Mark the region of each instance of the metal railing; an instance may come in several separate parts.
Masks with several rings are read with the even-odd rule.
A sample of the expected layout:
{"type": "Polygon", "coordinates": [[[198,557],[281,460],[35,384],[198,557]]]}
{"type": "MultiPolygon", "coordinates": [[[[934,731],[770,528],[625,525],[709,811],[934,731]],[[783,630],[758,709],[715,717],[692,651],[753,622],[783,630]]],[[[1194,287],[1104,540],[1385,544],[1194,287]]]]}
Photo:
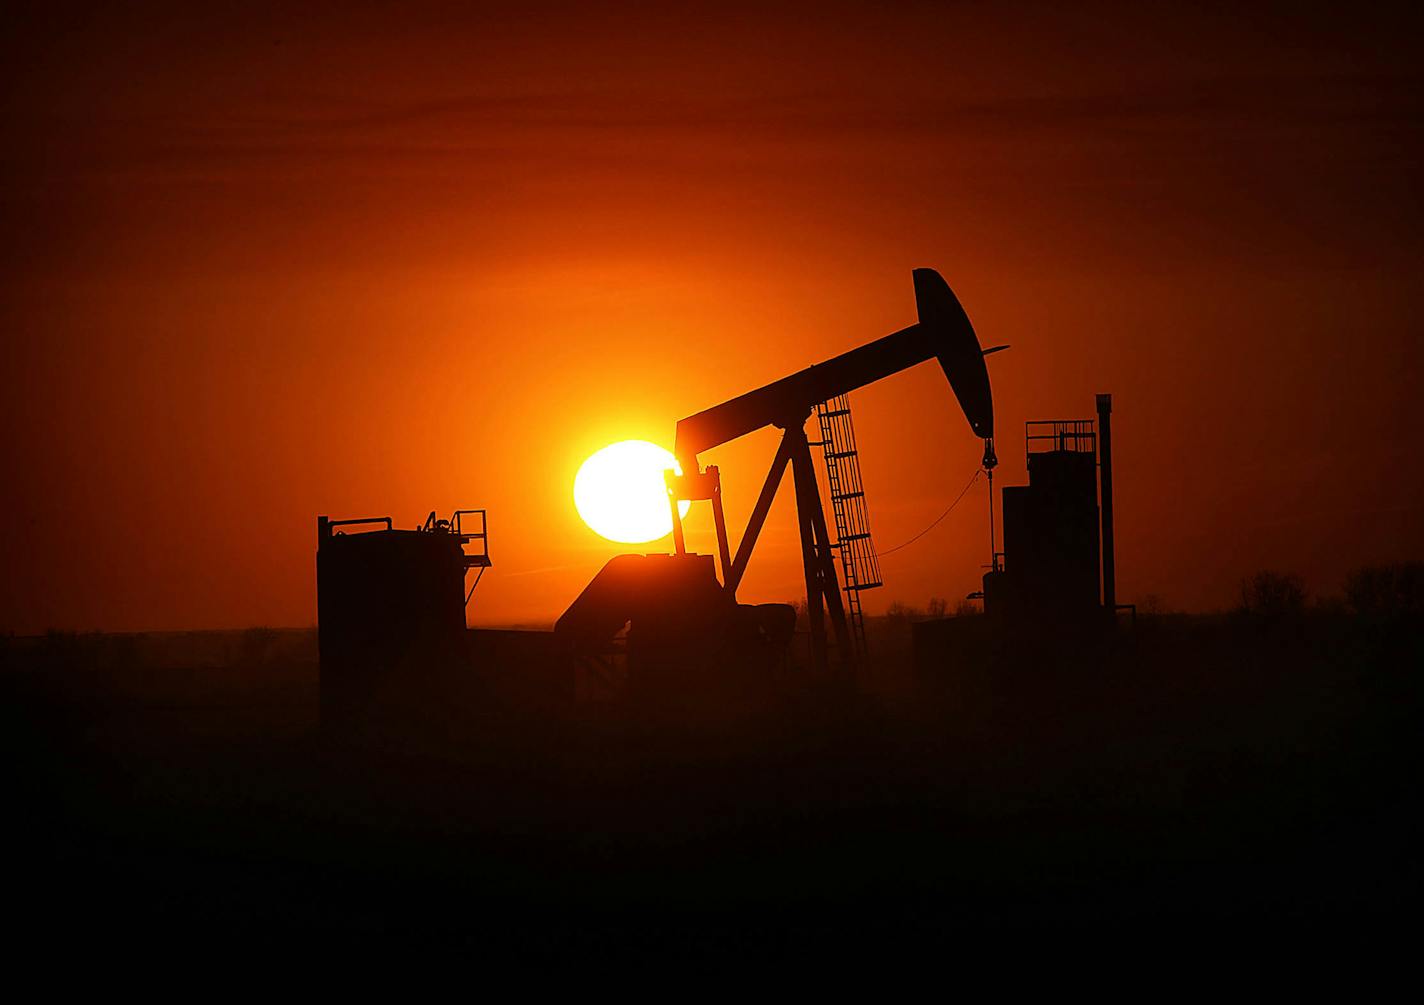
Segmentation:
{"type": "Polygon", "coordinates": [[[843,589],[846,601],[846,611],[856,658],[864,658],[867,649],[860,591],[882,586],[882,582],[878,559],[871,537],[864,487],[860,470],[854,430],[847,395],[840,395],[818,405],[817,410],[836,536],[835,546],[841,567],[843,589]]]}
{"type": "Polygon", "coordinates": [[[1055,451],[1096,453],[1097,437],[1094,420],[1038,420],[1025,422],[1025,433],[1026,453],[1031,454],[1055,451]]]}

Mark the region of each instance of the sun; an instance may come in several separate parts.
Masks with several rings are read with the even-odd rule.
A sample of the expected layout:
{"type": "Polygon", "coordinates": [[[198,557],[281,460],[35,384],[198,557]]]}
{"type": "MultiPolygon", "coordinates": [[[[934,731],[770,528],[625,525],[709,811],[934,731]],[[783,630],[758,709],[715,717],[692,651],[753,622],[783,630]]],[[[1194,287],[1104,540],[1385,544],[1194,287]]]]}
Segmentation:
{"type": "MultiPolygon", "coordinates": [[[[598,534],[612,541],[634,544],[651,542],[672,533],[672,522],[663,473],[669,469],[680,471],[674,455],[656,444],[641,440],[626,440],[605,447],[591,455],[581,466],[574,481],[574,502],[580,517],[598,534]]],[[[690,503],[679,502],[679,514],[686,516],[690,503]]]]}

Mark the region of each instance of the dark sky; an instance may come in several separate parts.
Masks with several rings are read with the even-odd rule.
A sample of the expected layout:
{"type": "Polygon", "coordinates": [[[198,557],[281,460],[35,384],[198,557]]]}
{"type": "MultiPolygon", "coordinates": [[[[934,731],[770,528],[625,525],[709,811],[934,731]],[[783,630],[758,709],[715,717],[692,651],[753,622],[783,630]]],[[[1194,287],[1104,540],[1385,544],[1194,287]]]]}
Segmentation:
{"type": "MultiPolygon", "coordinates": [[[[473,612],[480,622],[551,621],[617,547],[597,539],[575,516],[569,491],[578,462],[606,442],[637,436],[670,445],[675,419],[914,321],[910,269],[937,267],[957,291],[986,344],[1013,343],[992,361],[1004,485],[1023,478],[1023,420],[1091,415],[1094,391],[1115,393],[1120,594],[1193,610],[1230,605],[1240,577],[1262,566],[1297,570],[1323,595],[1362,563],[1424,555],[1424,476],[1420,472],[1420,18],[1360,3],[1302,14],[1293,6],[823,5],[778,14],[732,6],[446,8],[406,4],[294,14],[277,7],[19,11],[4,42],[3,500],[0,630],[189,628],[314,622],[314,517],[388,513],[411,525],[433,507],[489,506],[496,562],[473,612]]],[[[888,549],[924,528],[972,474],[979,452],[940,375],[926,366],[854,396],[875,538],[888,549]]],[[[982,489],[917,546],[890,557],[872,609],[973,590],[988,550],[982,489]]],[[[744,598],[782,601],[802,592],[788,497],[749,570],[744,598]]],[[[706,456],[721,466],[733,523],[745,518],[775,444],[768,433],[706,456]]],[[[691,541],[709,549],[705,512],[691,541]]]]}

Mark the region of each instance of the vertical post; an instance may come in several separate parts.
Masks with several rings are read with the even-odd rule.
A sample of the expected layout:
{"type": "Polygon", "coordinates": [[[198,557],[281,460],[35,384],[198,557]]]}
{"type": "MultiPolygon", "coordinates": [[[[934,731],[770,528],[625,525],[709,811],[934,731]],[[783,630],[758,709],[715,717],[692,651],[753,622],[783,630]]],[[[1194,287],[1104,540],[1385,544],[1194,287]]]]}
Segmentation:
{"type": "Polygon", "coordinates": [[[716,466],[708,466],[707,473],[712,476],[713,484],[711,494],[711,499],[724,587],[732,583],[732,563],[722,501],[719,470],[716,466]]]}
{"type": "Polygon", "coordinates": [[[1099,456],[1103,602],[1104,610],[1110,619],[1115,618],[1116,604],[1114,530],[1112,475],[1111,428],[1112,394],[1097,394],[1096,399],[1099,427],[1099,456]]]}
{"type": "Polygon", "coordinates": [[[823,591],[816,545],[816,533],[812,517],[813,502],[807,496],[815,492],[815,476],[807,439],[802,426],[787,426],[786,437],[790,444],[790,456],[796,493],[798,522],[802,551],[812,663],[814,670],[823,673],[827,668],[826,642],[823,619],[823,591]]]}
{"type": "Polygon", "coordinates": [[[993,481],[993,472],[997,465],[997,459],[995,451],[993,437],[984,437],[984,451],[981,470],[987,475],[988,486],[989,516],[989,522],[991,546],[991,557],[990,570],[994,572],[999,571],[999,554],[997,548],[994,506],[993,481]]]}
{"type": "Polygon", "coordinates": [[[685,553],[685,544],[684,533],[679,508],[678,490],[675,486],[677,475],[670,469],[664,472],[664,476],[668,497],[676,554],[681,555],[685,553]]]}
{"type": "Polygon", "coordinates": [[[819,576],[819,584],[831,625],[836,637],[838,658],[841,670],[848,676],[851,672],[853,656],[843,602],[832,555],[832,546],[813,470],[809,469],[811,474],[804,501],[809,514],[816,543],[816,565],[819,576]]]}
{"type": "Polygon", "coordinates": [[[993,482],[993,468],[985,468],[984,470],[987,476],[989,512],[989,524],[991,543],[991,559],[990,568],[994,573],[999,570],[994,507],[993,482]]]}

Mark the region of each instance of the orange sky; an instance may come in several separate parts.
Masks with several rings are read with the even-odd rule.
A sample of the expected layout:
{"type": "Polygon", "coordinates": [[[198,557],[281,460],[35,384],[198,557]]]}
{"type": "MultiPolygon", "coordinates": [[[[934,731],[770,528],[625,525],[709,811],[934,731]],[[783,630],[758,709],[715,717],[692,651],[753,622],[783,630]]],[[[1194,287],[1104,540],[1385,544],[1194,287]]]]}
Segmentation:
{"type": "MultiPolygon", "coordinates": [[[[570,486],[580,460],[609,441],[637,436],[670,445],[676,419],[914,321],[911,268],[937,267],[958,293],[985,344],[1013,343],[991,362],[1004,485],[1023,479],[1023,420],[1091,415],[1094,391],[1114,392],[1120,597],[1197,610],[1231,604],[1240,576],[1264,566],[1298,570],[1322,593],[1362,562],[1424,556],[1424,479],[1419,462],[1421,92],[1413,23],[1360,6],[1320,19],[1234,6],[1170,17],[1112,8],[828,6],[777,16],[717,4],[697,14],[527,7],[519,17],[406,5],[300,16],[254,9],[17,15],[5,45],[3,380],[2,632],[313,624],[315,517],[388,514],[412,526],[432,507],[488,506],[495,562],[471,610],[476,623],[551,622],[618,546],[599,540],[575,516],[570,486]]],[[[919,532],[964,485],[981,451],[932,364],[853,396],[876,542],[886,549],[919,532]]],[[[973,590],[988,552],[983,490],[915,546],[888,558],[870,610],[973,590]]],[[[803,593],[788,494],[782,496],[740,594],[749,601],[793,599],[803,593]]],[[[717,451],[733,525],[742,525],[776,443],[771,431],[717,451]]],[[[711,550],[706,507],[691,519],[691,545],[711,550]]]]}

